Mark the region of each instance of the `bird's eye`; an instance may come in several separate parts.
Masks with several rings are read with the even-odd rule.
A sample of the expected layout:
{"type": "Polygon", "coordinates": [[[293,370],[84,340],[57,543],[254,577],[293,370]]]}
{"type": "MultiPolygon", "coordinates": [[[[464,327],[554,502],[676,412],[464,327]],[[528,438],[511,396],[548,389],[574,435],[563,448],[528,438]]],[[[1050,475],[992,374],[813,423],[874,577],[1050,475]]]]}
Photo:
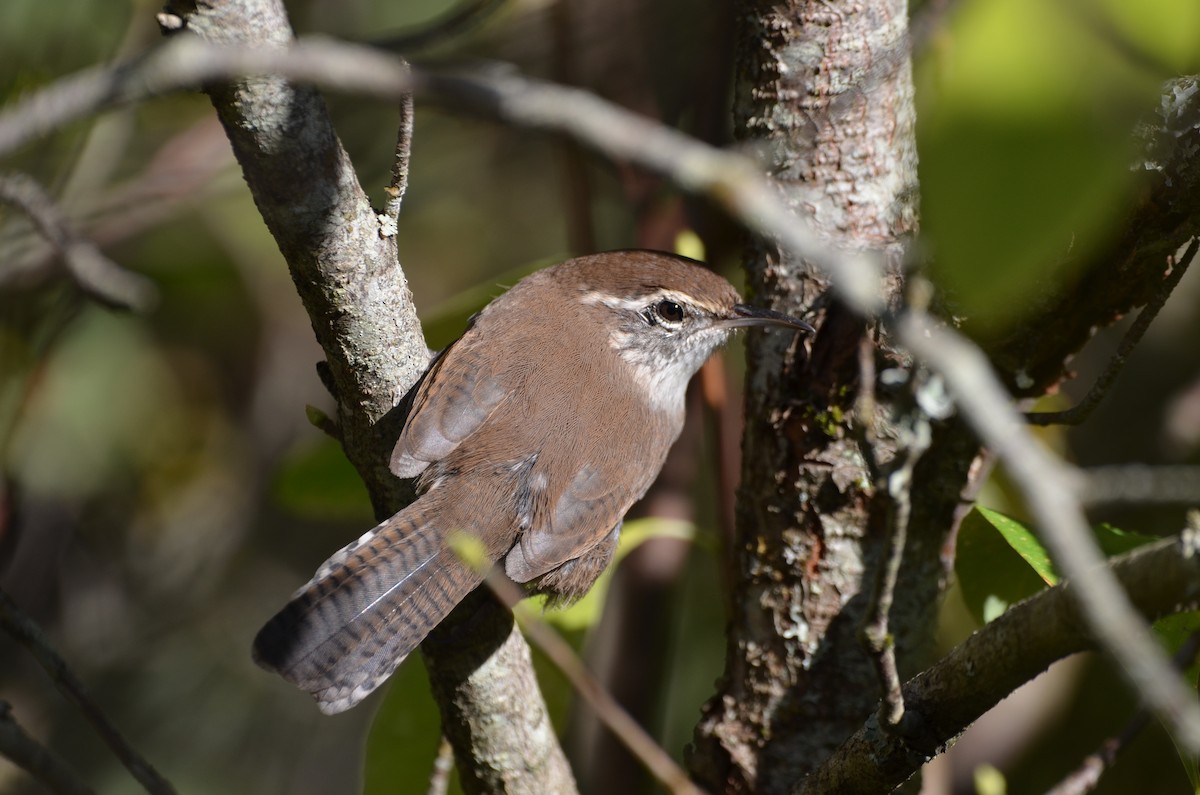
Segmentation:
{"type": "Polygon", "coordinates": [[[656,304],[654,308],[655,312],[664,322],[674,324],[681,323],[685,317],[685,310],[678,303],[668,300],[662,300],[656,304]]]}

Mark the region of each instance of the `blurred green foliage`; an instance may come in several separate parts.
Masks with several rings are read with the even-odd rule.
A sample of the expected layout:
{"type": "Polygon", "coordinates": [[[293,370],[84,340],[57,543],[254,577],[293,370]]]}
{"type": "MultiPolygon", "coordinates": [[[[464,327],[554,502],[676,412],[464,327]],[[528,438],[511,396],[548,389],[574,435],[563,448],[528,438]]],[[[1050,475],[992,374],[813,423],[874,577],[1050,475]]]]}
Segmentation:
{"type": "Polygon", "coordinates": [[[325,520],[340,520],[370,526],[374,521],[364,484],[336,441],[323,436],[296,448],[282,461],[275,482],[274,496],[280,505],[296,515],[325,520]]]}
{"type": "MultiPolygon", "coordinates": [[[[81,123],[26,148],[2,167],[26,170],[59,194],[74,220],[121,264],[151,277],[163,291],[159,308],[145,316],[117,315],[84,302],[53,269],[32,287],[0,285],[0,502],[18,505],[17,530],[0,535],[0,579],[46,626],[121,728],[185,792],[290,793],[373,792],[423,790],[437,747],[438,719],[419,658],[405,662],[380,700],[332,719],[320,715],[307,697],[252,666],[247,649],[256,629],[331,551],[361,534],[372,521],[364,490],[337,447],[306,420],[305,405],[334,414],[312,366],[321,356],[285,268],[251,201],[204,96],[183,94],[81,123]]],[[[1130,129],[1155,111],[1162,77],[1200,68],[1200,4],[1192,0],[959,0],[916,63],[923,230],[920,245],[951,308],[985,331],[1018,329],[1022,311],[1053,284],[1071,283],[1075,262],[1118,230],[1137,188],[1130,129]]],[[[471,314],[529,270],[563,258],[569,248],[562,150],[555,141],[419,105],[410,187],[400,222],[400,253],[434,349],[453,341],[471,314]]],[[[694,82],[711,94],[727,64],[702,27],[726,22],[724,5],[707,0],[689,4],[596,4],[571,43],[580,82],[635,108],[657,104],[686,127],[701,117],[694,82]]],[[[1195,288],[1183,285],[1185,309],[1163,316],[1090,426],[1044,437],[1087,462],[1197,459],[1184,433],[1166,453],[1168,396],[1187,394],[1197,362],[1195,288]]],[[[61,75],[156,45],[158,4],[52,0],[0,1],[0,100],[7,103],[61,75]]],[[[670,601],[672,624],[661,640],[671,664],[651,712],[657,737],[678,757],[722,665],[724,616],[707,480],[700,476],[695,551],[670,601]]],[[[1034,535],[998,513],[977,510],[961,527],[957,573],[963,595],[980,621],[1040,588],[1054,575],[1034,535]]],[[[128,776],[13,644],[0,636],[0,696],[105,794],[137,791],[128,776]]],[[[437,56],[509,60],[530,73],[553,76],[554,4],[512,3],[486,24],[437,47],[437,56]]],[[[372,40],[436,16],[456,4],[447,0],[294,0],[288,3],[297,31],[372,40]]],[[[371,195],[381,200],[394,141],[395,109],[349,97],[329,98],[336,125],[371,195]]],[[[584,161],[597,249],[633,245],[646,208],[629,201],[620,168],[584,161]]],[[[607,574],[599,589],[567,611],[546,614],[585,655],[593,652],[607,574]]],[[[21,218],[0,207],[0,272],[36,252],[36,237],[21,218]]],[[[578,713],[574,693],[539,654],[534,656],[558,728],[578,713]]],[[[1096,517],[1157,535],[1180,527],[1177,511],[1096,517]]],[[[1062,753],[1052,760],[1010,763],[1009,783],[1062,774],[1062,753]]],[[[1117,727],[1127,707],[1082,695],[1073,714],[1103,709],[1117,727]]],[[[1149,790],[1160,771],[1133,750],[1125,762],[1149,790]]],[[[0,763],[0,792],[29,793],[29,780],[0,763]]],[[[1099,539],[1109,554],[1142,540],[1101,526],[1099,539]]],[[[630,522],[621,549],[630,548],[660,530],[630,522]]],[[[1159,626],[1171,644],[1194,625],[1186,616],[1159,626]]],[[[1076,363],[1084,385],[1097,364],[1085,355],[1076,363]]],[[[734,244],[712,254],[728,272],[734,244]]],[[[956,623],[947,643],[973,629],[956,623]]],[[[987,492],[1004,494],[1002,475],[987,492]]]]}
{"type": "Polygon", "coordinates": [[[933,263],[933,272],[954,313],[969,318],[975,328],[995,333],[1020,322],[1024,309],[1050,288],[1069,284],[1086,254],[1118,232],[1135,181],[1133,125],[1157,110],[1159,84],[1176,69],[1187,71],[1200,65],[1200,5],[1190,0],[1162,0],[1133,4],[1111,1],[977,0],[961,3],[948,30],[937,36],[917,68],[920,168],[924,241],[933,263]]]}
{"type": "MultiPolygon", "coordinates": [[[[413,654],[404,662],[390,680],[385,695],[373,717],[365,745],[363,768],[363,795],[385,795],[408,790],[423,790],[432,774],[441,736],[439,712],[430,692],[429,683],[420,654],[413,654]]],[[[452,792],[460,792],[456,781],[452,792]]]]}

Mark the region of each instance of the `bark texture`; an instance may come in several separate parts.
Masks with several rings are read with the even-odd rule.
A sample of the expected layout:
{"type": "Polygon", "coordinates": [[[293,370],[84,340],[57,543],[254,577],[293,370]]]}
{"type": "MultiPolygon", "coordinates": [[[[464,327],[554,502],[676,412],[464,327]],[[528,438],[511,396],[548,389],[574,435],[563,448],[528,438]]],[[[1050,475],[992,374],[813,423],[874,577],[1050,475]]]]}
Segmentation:
{"type": "MultiPolygon", "coordinates": [[[[380,519],[395,513],[409,496],[406,486],[389,473],[387,465],[400,420],[397,404],[428,364],[428,352],[396,250],[394,233],[371,205],[333,129],[323,100],[315,89],[264,76],[207,87],[258,208],[284,256],[327,359],[326,382],[339,402],[338,424],[346,454],[365,480],[380,519]]],[[[433,687],[465,786],[472,792],[574,792],[575,783],[551,725],[532,670],[529,650],[506,610],[484,594],[466,601],[446,633],[453,633],[453,643],[434,643],[425,651],[433,687]],[[474,633],[452,632],[461,623],[488,629],[474,633]]],[[[294,36],[279,0],[211,0],[202,4],[180,0],[166,9],[191,32],[212,43],[271,48],[289,48],[294,36]]],[[[177,27],[169,16],[164,27],[177,27]]]]}
{"type": "MultiPolygon", "coordinates": [[[[764,243],[755,243],[748,257],[749,281],[756,300],[793,313],[810,306],[823,318],[810,355],[784,349],[769,335],[752,336],[749,355],[747,422],[733,604],[725,673],[698,726],[689,764],[698,780],[713,792],[789,792],[819,767],[806,792],[885,791],[901,783],[987,707],[976,702],[967,718],[948,700],[928,701],[908,684],[909,714],[937,730],[912,746],[900,743],[887,755],[880,755],[881,738],[895,739],[872,716],[881,690],[857,636],[866,606],[865,587],[880,559],[887,523],[851,429],[857,382],[856,349],[863,332],[876,343],[876,370],[909,363],[890,346],[884,329],[872,328],[831,299],[818,271],[764,243]],[[848,789],[844,771],[857,765],[879,788],[848,789]],[[835,757],[841,770],[831,776],[822,761],[851,736],[835,757]],[[943,707],[958,717],[944,721],[935,712],[943,707]]],[[[881,249],[889,262],[886,303],[896,307],[904,285],[895,265],[915,227],[916,187],[912,95],[903,3],[881,0],[867,3],[794,0],[788,3],[743,2],[739,19],[735,130],[765,156],[781,193],[797,212],[810,215],[827,238],[845,247],[881,249]]],[[[1080,269],[1079,281],[1045,297],[1013,337],[987,341],[987,351],[1004,379],[1019,396],[1044,394],[1067,376],[1066,364],[1095,331],[1153,296],[1168,265],[1168,257],[1197,232],[1198,96],[1194,78],[1168,83],[1160,115],[1144,128],[1146,189],[1129,210],[1127,231],[1080,269]]],[[[977,440],[961,418],[934,424],[932,443],[916,465],[912,484],[909,537],[891,616],[902,678],[911,677],[925,661],[920,658],[953,557],[954,531],[986,466],[977,440]]],[[[876,383],[881,408],[875,457],[884,462],[895,454],[897,398],[876,383]]],[[[997,674],[1001,689],[982,688],[989,706],[1045,665],[997,674]]],[[[955,656],[956,676],[972,673],[970,660],[955,656]]]]}
{"type": "MultiPolygon", "coordinates": [[[[765,242],[750,247],[747,268],[755,301],[793,312],[816,306],[824,316],[810,355],[783,347],[782,337],[756,334],[750,340],[743,484],[739,499],[732,623],[724,677],[698,728],[691,765],[701,783],[714,792],[784,792],[863,723],[878,699],[878,683],[856,637],[867,605],[862,591],[879,559],[883,512],[872,496],[871,479],[849,424],[857,392],[859,341],[868,330],[864,321],[828,298],[828,284],[815,269],[765,242]]],[[[770,171],[790,207],[811,216],[828,241],[845,248],[882,250],[889,263],[889,303],[895,303],[901,285],[896,268],[916,224],[916,158],[911,72],[906,41],[906,3],[893,0],[866,3],[801,1],[785,3],[747,2],[740,7],[735,102],[735,134],[768,154],[770,171]]],[[[943,520],[931,540],[921,535],[909,547],[901,580],[920,587],[898,589],[893,613],[903,672],[930,627],[943,574],[940,536],[951,523],[943,520]]],[[[928,514],[951,512],[976,449],[968,445],[950,460],[939,502],[915,511],[913,526],[929,521],[928,514]]],[[[895,453],[884,423],[876,456],[885,461],[895,453]]],[[[879,395],[884,416],[890,396],[879,395]]]]}

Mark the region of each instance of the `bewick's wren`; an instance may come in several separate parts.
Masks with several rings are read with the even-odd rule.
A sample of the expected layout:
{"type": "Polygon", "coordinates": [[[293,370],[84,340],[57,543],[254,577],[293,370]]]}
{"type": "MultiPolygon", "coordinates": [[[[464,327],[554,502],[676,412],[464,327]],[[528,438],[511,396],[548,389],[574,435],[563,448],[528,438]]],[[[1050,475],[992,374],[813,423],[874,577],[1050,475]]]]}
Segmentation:
{"type": "Polygon", "coordinates": [[[569,600],[585,593],[612,559],[623,515],[651,486],[683,425],[686,384],[709,356],[738,326],[777,325],[812,332],[810,325],[773,311],[747,307],[724,278],[683,258],[646,251],[618,251],[575,259],[531,275],[479,312],[462,338],[437,357],[415,388],[406,423],[391,458],[391,471],[400,478],[418,478],[419,499],[334,555],[255,638],[255,659],[313,695],[326,714],[348,709],[374,690],[483,578],[448,547],[447,536],[458,531],[473,534],[508,577],[534,591],[569,600]]]}

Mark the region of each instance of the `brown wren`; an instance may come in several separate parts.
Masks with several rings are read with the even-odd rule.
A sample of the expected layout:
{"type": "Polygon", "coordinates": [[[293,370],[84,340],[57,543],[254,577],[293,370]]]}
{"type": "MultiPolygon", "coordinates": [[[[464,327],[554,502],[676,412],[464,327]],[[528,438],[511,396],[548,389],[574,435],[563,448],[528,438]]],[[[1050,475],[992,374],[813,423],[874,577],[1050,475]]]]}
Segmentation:
{"type": "Polygon", "coordinates": [[[476,537],[492,562],[528,591],[566,601],[584,595],[613,557],[623,516],[653,483],[684,423],[686,385],[709,356],[738,327],[772,325],[813,332],[809,324],[773,311],[745,306],[728,280],[687,259],[651,251],[617,251],[573,259],[525,278],[474,316],[465,334],[438,356],[410,393],[408,416],[391,458],[391,471],[399,478],[417,478],[417,500],[332,556],[255,637],[254,659],[314,696],[324,713],[348,710],[377,687],[484,577],[451,550],[447,538],[460,531],[476,537]]]}

